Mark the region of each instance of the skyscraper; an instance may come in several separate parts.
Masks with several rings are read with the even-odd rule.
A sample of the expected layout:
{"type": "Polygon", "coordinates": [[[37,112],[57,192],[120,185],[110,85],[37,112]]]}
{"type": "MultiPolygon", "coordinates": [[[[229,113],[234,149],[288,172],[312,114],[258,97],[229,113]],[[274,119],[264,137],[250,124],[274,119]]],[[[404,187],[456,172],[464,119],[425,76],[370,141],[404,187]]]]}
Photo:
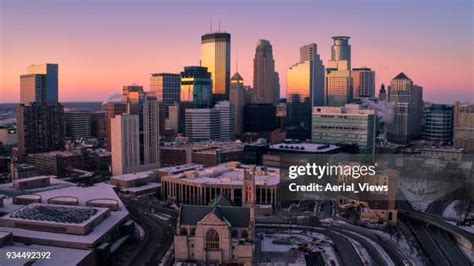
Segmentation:
{"type": "Polygon", "coordinates": [[[20,84],[21,88],[20,93],[20,102],[23,104],[27,104],[33,102],[40,103],[44,103],[51,105],[58,103],[58,64],[48,64],[34,64],[27,67],[27,74],[20,77],[20,84]]]}
{"type": "Polygon", "coordinates": [[[233,76],[231,80],[230,91],[230,101],[232,105],[233,109],[233,115],[235,134],[239,134],[243,133],[243,115],[245,103],[245,90],[244,83],[243,79],[237,71],[233,76]]]}
{"type": "Polygon", "coordinates": [[[16,111],[18,142],[18,155],[23,156],[29,153],[52,151],[64,148],[64,109],[62,105],[58,103],[58,64],[42,64],[40,65],[30,65],[27,70],[28,74],[20,76],[20,96],[21,102],[17,107],[16,111]]]}
{"type": "Polygon", "coordinates": [[[301,138],[305,139],[310,138],[311,124],[311,107],[316,105],[320,106],[325,104],[324,97],[324,66],[317,51],[317,45],[314,43],[300,47],[300,62],[290,67],[287,73],[287,116],[288,122],[287,135],[291,138],[301,138]],[[292,132],[298,133],[297,136],[292,134],[292,132]]]}
{"type": "Polygon", "coordinates": [[[181,78],[180,74],[168,73],[152,73],[150,79],[150,91],[154,93],[158,101],[168,106],[175,103],[180,101],[180,84],[181,78]]]}
{"type": "Polygon", "coordinates": [[[112,149],[112,142],[111,144],[112,138],[111,119],[115,117],[117,115],[122,114],[126,112],[126,105],[120,102],[108,102],[104,104],[103,105],[103,109],[106,113],[106,134],[107,142],[106,149],[109,151],[113,150],[112,149]]]}
{"type": "Polygon", "coordinates": [[[197,109],[185,109],[185,136],[189,138],[189,140],[193,141],[216,140],[220,138],[220,114],[219,110],[212,108],[201,108],[197,109]]]}
{"type": "Polygon", "coordinates": [[[453,123],[453,106],[444,104],[436,104],[425,102],[424,107],[422,125],[422,134],[423,138],[429,140],[433,141],[437,141],[443,144],[446,144],[452,141],[453,123]]]}
{"type": "Polygon", "coordinates": [[[122,101],[126,106],[126,113],[117,115],[111,119],[111,125],[112,161],[113,175],[119,175],[158,168],[160,163],[159,158],[159,102],[155,97],[144,93],[140,86],[135,85],[133,86],[125,86],[122,101]]]}
{"type": "Polygon", "coordinates": [[[395,115],[393,123],[389,126],[388,139],[393,142],[403,144],[405,144],[419,136],[421,132],[421,125],[423,110],[422,87],[415,85],[411,79],[402,72],[393,79],[388,89],[388,100],[396,105],[395,108],[395,115]]]}
{"type": "Polygon", "coordinates": [[[326,70],[326,105],[331,106],[343,106],[348,103],[351,103],[353,99],[353,87],[351,73],[351,47],[349,44],[350,37],[346,36],[333,36],[333,44],[331,48],[331,60],[329,60],[328,67],[326,70]]]}
{"type": "Polygon", "coordinates": [[[331,59],[329,62],[328,68],[332,68],[340,70],[351,70],[351,47],[349,43],[350,36],[332,36],[333,41],[333,45],[331,47],[331,59]]]}
{"type": "Polygon", "coordinates": [[[275,71],[275,63],[273,57],[272,46],[269,41],[261,39],[257,44],[254,61],[254,77],[253,81],[254,95],[252,95],[252,103],[269,103],[276,104],[279,99],[279,79],[278,75],[275,71]]]}
{"type": "Polygon", "coordinates": [[[212,73],[210,73],[206,67],[194,66],[189,66],[185,67],[183,72],[181,72],[181,82],[180,97],[180,101],[184,103],[192,103],[194,108],[203,108],[212,106],[212,91],[213,81],[211,78],[212,73]]]}
{"type": "Polygon", "coordinates": [[[219,138],[221,141],[225,141],[234,140],[235,138],[234,120],[233,113],[233,107],[229,101],[219,101],[221,102],[217,102],[214,108],[219,111],[219,119],[220,123],[219,128],[219,138]]]}
{"type": "Polygon", "coordinates": [[[230,78],[231,45],[231,36],[229,33],[222,32],[210,33],[201,36],[201,66],[206,67],[211,74],[212,82],[212,90],[214,98],[214,101],[225,100],[229,100],[230,78]]]}
{"type": "Polygon", "coordinates": [[[375,98],[375,71],[371,70],[372,69],[365,67],[360,68],[354,68],[351,73],[353,81],[353,98],[375,98]]]}

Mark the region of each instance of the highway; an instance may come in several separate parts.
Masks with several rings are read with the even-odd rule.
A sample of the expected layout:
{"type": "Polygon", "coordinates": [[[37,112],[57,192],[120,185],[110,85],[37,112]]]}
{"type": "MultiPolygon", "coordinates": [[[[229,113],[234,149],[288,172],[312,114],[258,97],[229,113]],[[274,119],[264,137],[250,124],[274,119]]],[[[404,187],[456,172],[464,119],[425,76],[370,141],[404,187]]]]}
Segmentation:
{"type": "Polygon", "coordinates": [[[127,265],[158,265],[158,263],[170,246],[173,240],[173,230],[169,228],[169,224],[161,221],[149,215],[145,214],[149,209],[148,205],[136,199],[123,199],[124,203],[129,211],[131,218],[141,225],[145,232],[145,238],[140,243],[136,253],[131,257],[127,265]]]}
{"type": "Polygon", "coordinates": [[[474,235],[456,226],[445,221],[439,214],[443,212],[447,205],[449,204],[447,200],[441,199],[432,203],[428,208],[429,213],[425,213],[412,209],[408,202],[404,200],[399,202],[399,217],[411,220],[407,223],[426,254],[434,265],[472,265],[472,263],[460,249],[457,242],[452,237],[453,234],[461,235],[472,242],[474,241],[474,235]]]}

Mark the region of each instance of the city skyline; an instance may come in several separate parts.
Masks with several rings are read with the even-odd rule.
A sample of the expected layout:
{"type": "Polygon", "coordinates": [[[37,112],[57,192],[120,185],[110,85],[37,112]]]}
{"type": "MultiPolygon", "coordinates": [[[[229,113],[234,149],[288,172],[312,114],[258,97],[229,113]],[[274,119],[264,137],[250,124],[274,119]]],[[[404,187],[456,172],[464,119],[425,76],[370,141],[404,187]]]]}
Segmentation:
{"type": "Polygon", "coordinates": [[[333,4],[301,2],[292,4],[285,0],[270,6],[267,1],[260,1],[251,6],[250,2],[240,5],[206,1],[199,5],[188,4],[189,8],[170,2],[153,3],[148,1],[131,4],[127,0],[111,7],[104,1],[92,7],[88,1],[63,4],[56,1],[43,1],[42,5],[27,1],[2,1],[2,16],[0,102],[19,102],[19,76],[24,73],[24,67],[31,64],[48,63],[59,63],[59,101],[103,101],[111,94],[120,91],[124,84],[138,83],[150,91],[150,74],[156,72],[179,73],[187,65],[199,65],[201,35],[210,32],[210,23],[213,22],[213,31],[220,29],[232,34],[231,53],[231,76],[236,72],[236,61],[238,52],[239,71],[248,86],[253,84],[253,59],[258,39],[267,39],[272,43],[275,62],[275,70],[280,73],[281,96],[286,97],[286,71],[298,58],[298,48],[307,43],[316,42],[325,67],[330,59],[331,37],[337,35],[347,35],[351,37],[352,55],[352,68],[368,66],[376,72],[376,92],[382,82],[386,84],[400,72],[404,72],[425,88],[424,97],[426,101],[441,103],[452,103],[456,100],[473,101],[473,40],[464,33],[472,29],[472,2],[459,0],[451,3],[420,1],[411,4],[405,1],[385,3],[366,1],[367,6],[340,0],[333,4]],[[37,28],[41,28],[41,43],[31,44],[38,36],[37,28]],[[41,20],[31,19],[39,14],[44,14],[41,20]],[[183,16],[173,17],[178,8],[183,16]],[[389,13],[404,12],[396,16],[389,13]],[[87,20],[82,19],[87,13],[87,20]]]}

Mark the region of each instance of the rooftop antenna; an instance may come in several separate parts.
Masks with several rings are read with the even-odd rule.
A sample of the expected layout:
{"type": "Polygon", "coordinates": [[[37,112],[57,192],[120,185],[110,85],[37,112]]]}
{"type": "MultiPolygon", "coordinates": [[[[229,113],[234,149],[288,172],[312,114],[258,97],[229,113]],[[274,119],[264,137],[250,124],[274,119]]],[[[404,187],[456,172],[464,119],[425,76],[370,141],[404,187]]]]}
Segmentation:
{"type": "Polygon", "coordinates": [[[220,25],[220,18],[218,21],[218,32],[221,32],[220,25]]]}
{"type": "Polygon", "coordinates": [[[212,33],[212,19],[210,22],[210,33],[212,33]]]}

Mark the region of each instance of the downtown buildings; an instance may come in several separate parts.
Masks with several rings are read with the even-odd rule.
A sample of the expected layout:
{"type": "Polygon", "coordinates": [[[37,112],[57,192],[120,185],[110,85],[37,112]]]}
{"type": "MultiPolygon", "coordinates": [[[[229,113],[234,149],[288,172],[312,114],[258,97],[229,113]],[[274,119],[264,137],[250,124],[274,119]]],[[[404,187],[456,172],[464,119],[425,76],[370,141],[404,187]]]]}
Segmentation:
{"type": "Polygon", "coordinates": [[[30,153],[41,152],[45,152],[64,148],[64,108],[58,101],[58,64],[43,64],[41,65],[32,65],[28,67],[28,74],[20,76],[20,103],[17,107],[16,111],[18,143],[18,156],[24,156],[30,153]]]}
{"type": "Polygon", "coordinates": [[[393,123],[389,127],[388,136],[388,140],[400,144],[406,144],[410,141],[418,137],[421,132],[421,126],[423,111],[422,87],[415,85],[411,79],[402,72],[393,79],[388,89],[388,101],[395,104],[395,115],[393,123]]]}
{"type": "Polygon", "coordinates": [[[123,87],[122,103],[126,105],[126,113],[116,115],[111,120],[111,130],[112,134],[111,138],[112,150],[112,169],[113,175],[118,175],[147,170],[159,167],[159,103],[154,96],[148,95],[144,92],[142,87],[137,85],[132,85],[123,87]]]}
{"type": "Polygon", "coordinates": [[[212,108],[190,108],[185,110],[185,136],[189,138],[192,141],[219,140],[224,141],[233,140],[235,136],[232,105],[227,101],[220,101],[212,108]]]}

